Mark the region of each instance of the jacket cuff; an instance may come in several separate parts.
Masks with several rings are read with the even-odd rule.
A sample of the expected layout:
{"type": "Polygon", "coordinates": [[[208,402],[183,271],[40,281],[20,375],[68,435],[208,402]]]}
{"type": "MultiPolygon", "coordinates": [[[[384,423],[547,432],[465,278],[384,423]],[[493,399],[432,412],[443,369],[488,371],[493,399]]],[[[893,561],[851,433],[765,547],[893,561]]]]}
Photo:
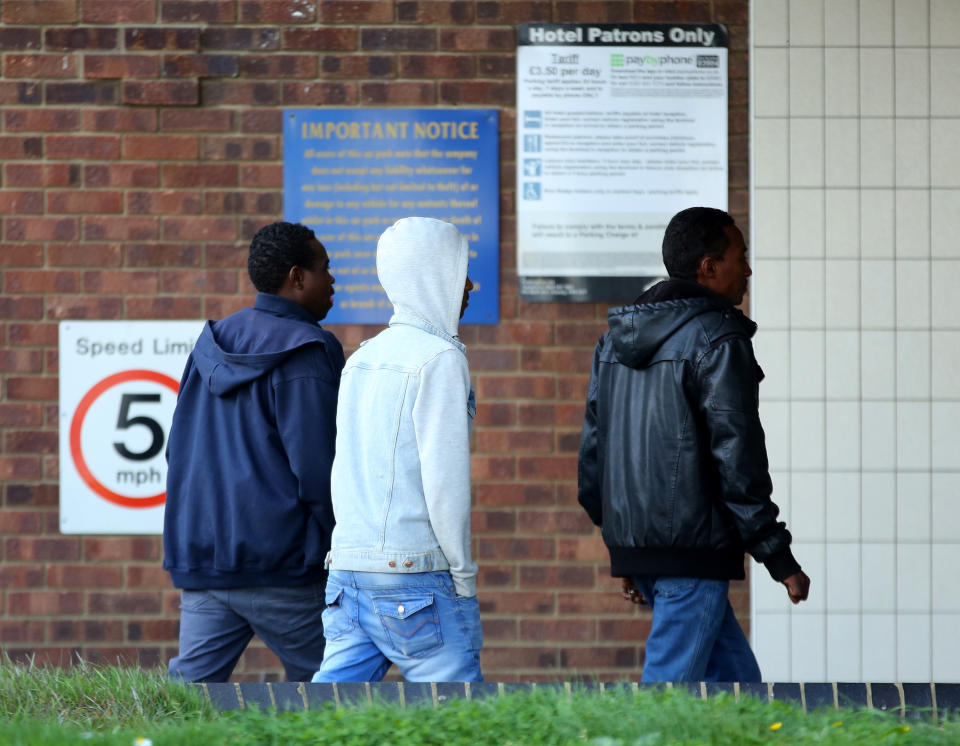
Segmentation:
{"type": "Polygon", "coordinates": [[[782,551],[772,555],[765,560],[764,564],[772,577],[776,582],[781,582],[792,575],[800,571],[801,567],[792,554],[791,549],[787,548],[782,551]]]}
{"type": "Polygon", "coordinates": [[[456,595],[462,597],[474,597],[477,593],[476,587],[477,583],[475,574],[474,576],[462,577],[452,576],[455,588],[456,595]]]}

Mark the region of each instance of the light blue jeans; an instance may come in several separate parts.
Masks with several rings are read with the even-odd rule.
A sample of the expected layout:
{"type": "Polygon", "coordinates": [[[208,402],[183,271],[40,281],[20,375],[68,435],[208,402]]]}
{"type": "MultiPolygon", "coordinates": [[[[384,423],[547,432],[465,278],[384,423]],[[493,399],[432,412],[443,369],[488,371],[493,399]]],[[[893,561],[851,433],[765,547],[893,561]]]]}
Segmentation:
{"type": "Polygon", "coordinates": [[[407,680],[421,682],[482,681],[479,656],[482,638],[477,597],[457,597],[451,575],[447,571],[408,574],[361,572],[331,570],[328,577],[323,621],[326,649],[322,664],[312,680],[317,682],[380,681],[393,662],[407,680]]]}
{"type": "Polygon", "coordinates": [[[676,577],[633,576],[633,580],[653,611],[652,627],[647,642],[642,678],[644,682],[663,681],[679,682],[685,681],[760,682],[761,674],[756,659],[728,601],[729,581],[676,577]]]}
{"type": "Polygon", "coordinates": [[[255,633],[281,659],[288,681],[307,681],[323,659],[324,647],[321,618],[323,608],[324,586],[322,582],[298,587],[257,587],[217,590],[182,590],[181,595],[181,611],[179,655],[170,661],[169,674],[189,682],[224,682],[228,680],[239,658],[255,633]]]}

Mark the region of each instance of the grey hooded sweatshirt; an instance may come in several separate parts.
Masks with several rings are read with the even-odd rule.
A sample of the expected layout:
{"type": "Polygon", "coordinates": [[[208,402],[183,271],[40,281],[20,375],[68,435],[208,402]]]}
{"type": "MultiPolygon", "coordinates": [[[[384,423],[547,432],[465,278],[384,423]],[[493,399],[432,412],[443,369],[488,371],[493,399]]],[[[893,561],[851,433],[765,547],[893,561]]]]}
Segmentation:
{"type": "Polygon", "coordinates": [[[470,555],[470,475],[469,438],[475,406],[464,347],[456,337],[467,270],[467,242],[454,225],[430,218],[411,217],[400,220],[382,234],[377,247],[377,270],[380,281],[395,310],[386,330],[364,343],[348,360],[342,376],[338,404],[336,450],[331,479],[333,506],[336,519],[329,565],[331,569],[376,572],[416,573],[450,570],[458,596],[476,596],[476,566],[470,555]]]}

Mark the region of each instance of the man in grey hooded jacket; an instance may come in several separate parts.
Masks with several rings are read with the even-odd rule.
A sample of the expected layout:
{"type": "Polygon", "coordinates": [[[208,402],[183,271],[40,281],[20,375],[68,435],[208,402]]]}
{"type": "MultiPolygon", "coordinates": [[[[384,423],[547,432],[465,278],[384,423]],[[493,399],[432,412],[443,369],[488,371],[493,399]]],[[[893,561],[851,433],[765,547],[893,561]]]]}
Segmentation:
{"type": "Polygon", "coordinates": [[[472,284],[467,276],[468,244],[454,225],[430,218],[413,217],[400,220],[380,236],[376,260],[379,279],[395,310],[387,328],[351,355],[343,372],[338,404],[336,451],[330,483],[335,517],[323,619],[326,648],[323,662],[313,681],[379,681],[393,662],[409,681],[480,681],[479,653],[482,641],[476,591],[477,568],[470,554],[470,477],[469,438],[475,407],[464,346],[456,336],[472,284]]]}

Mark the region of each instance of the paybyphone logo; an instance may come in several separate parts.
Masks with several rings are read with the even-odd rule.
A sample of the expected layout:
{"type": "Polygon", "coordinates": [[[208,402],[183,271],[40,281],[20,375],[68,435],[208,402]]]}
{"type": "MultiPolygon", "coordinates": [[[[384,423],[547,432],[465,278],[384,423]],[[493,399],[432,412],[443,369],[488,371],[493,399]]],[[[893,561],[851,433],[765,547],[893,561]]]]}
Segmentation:
{"type": "Polygon", "coordinates": [[[610,61],[611,67],[624,67],[624,54],[611,54],[610,61]]]}

